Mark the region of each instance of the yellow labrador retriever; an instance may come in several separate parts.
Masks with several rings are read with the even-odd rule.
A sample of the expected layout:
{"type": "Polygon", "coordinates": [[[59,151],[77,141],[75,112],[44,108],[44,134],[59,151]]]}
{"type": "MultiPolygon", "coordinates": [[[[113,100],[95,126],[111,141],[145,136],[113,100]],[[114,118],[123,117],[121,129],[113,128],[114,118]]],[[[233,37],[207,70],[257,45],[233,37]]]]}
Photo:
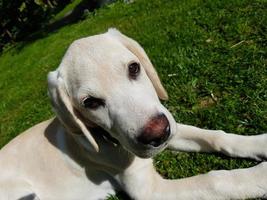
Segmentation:
{"type": "Polygon", "coordinates": [[[159,99],[168,99],[167,94],[162,85],[157,74],[145,52],[139,44],[121,33],[114,28],[105,33],[77,40],[68,49],[59,67],[48,75],[49,95],[57,117],[36,125],[14,139],[0,151],[0,200],[12,199],[71,200],[90,200],[105,199],[108,195],[115,194],[115,190],[123,190],[132,198],[137,200],[198,199],[239,199],[261,197],[267,197],[267,163],[263,162],[255,167],[245,169],[213,171],[203,175],[177,180],[164,180],[153,168],[151,157],[167,148],[179,151],[208,152],[221,152],[229,156],[248,158],[259,160],[267,158],[267,134],[255,136],[243,136],[226,133],[222,131],[205,130],[191,126],[176,123],[169,111],[160,103],[159,99]]]}

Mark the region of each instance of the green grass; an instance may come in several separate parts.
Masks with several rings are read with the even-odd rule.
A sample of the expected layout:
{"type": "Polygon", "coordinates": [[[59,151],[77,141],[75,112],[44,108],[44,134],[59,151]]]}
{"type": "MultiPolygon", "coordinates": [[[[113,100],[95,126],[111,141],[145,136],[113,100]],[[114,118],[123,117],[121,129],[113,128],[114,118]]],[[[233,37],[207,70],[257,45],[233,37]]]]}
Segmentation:
{"type": "MultiPolygon", "coordinates": [[[[0,58],[0,148],[18,134],[33,125],[52,116],[46,90],[46,74],[57,67],[68,45],[77,38],[104,32],[110,27],[115,27],[141,43],[157,69],[171,99],[163,104],[171,111],[178,122],[195,125],[203,128],[220,129],[239,134],[259,134],[267,131],[267,4],[266,0],[227,0],[223,1],[215,0],[156,0],[152,1],[136,0],[133,4],[116,3],[99,10],[88,16],[86,20],[63,28],[31,43],[20,44],[17,48],[5,52],[0,58]]],[[[253,161],[227,158],[223,156],[211,154],[177,153],[166,151],[155,157],[155,164],[159,172],[166,178],[177,178],[190,176],[206,172],[213,169],[228,169],[249,167],[257,163],[253,161]]],[[[120,197],[110,197],[116,199],[120,197]]]]}

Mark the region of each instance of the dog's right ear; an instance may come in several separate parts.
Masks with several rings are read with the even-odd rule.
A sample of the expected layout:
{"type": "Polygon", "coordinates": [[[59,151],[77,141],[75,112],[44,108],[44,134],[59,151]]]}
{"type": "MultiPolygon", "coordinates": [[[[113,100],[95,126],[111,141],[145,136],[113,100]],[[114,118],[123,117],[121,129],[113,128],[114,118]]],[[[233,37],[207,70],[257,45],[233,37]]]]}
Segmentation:
{"type": "Polygon", "coordinates": [[[95,140],[89,131],[86,126],[75,112],[73,106],[67,93],[63,79],[60,76],[58,71],[57,70],[55,71],[49,72],[48,77],[48,91],[52,106],[59,119],[64,126],[66,128],[72,133],[83,132],[83,133],[86,137],[94,149],[98,152],[99,148],[95,140]]]}

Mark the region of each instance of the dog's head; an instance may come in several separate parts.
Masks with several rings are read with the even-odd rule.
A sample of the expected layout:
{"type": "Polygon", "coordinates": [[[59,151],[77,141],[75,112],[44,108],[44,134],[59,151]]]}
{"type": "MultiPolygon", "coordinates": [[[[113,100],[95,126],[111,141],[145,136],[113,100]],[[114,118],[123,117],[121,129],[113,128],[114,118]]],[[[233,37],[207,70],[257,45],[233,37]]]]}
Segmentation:
{"type": "Polygon", "coordinates": [[[138,43],[122,34],[115,29],[110,29],[107,33],[81,39],[73,42],[67,51],[60,65],[56,71],[50,72],[48,76],[49,93],[55,111],[58,117],[67,129],[72,132],[83,132],[93,147],[98,151],[98,146],[88,128],[93,124],[102,127],[126,149],[140,157],[151,157],[166,147],[168,140],[175,131],[175,123],[172,116],[160,102],[158,98],[166,100],[168,97],[151,62],[142,48],[138,43]]]}

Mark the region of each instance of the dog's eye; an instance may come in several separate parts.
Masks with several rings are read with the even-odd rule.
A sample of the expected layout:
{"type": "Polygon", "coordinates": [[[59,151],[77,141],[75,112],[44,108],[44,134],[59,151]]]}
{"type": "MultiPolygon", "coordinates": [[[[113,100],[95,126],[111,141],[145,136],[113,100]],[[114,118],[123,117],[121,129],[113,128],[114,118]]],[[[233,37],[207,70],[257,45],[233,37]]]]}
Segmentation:
{"type": "Polygon", "coordinates": [[[83,102],[83,106],[86,108],[92,109],[96,109],[101,106],[105,106],[105,101],[103,99],[92,97],[88,97],[84,99],[83,102]]]}
{"type": "Polygon", "coordinates": [[[128,65],[128,70],[130,78],[135,79],[136,79],[140,72],[140,64],[135,62],[132,63],[128,65]]]}

